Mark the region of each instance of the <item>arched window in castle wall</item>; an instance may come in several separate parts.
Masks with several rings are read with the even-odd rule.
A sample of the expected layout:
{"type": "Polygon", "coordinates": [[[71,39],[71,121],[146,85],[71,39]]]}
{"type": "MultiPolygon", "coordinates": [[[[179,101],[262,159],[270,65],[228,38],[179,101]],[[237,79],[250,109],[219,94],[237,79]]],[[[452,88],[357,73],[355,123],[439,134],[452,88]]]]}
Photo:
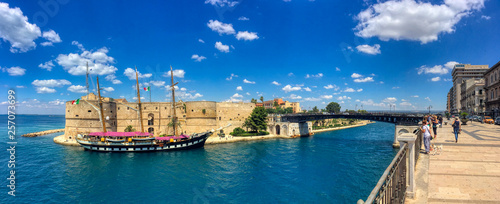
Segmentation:
{"type": "Polygon", "coordinates": [[[148,125],[154,125],[154,115],[155,114],[152,113],[148,114],[148,125]]]}

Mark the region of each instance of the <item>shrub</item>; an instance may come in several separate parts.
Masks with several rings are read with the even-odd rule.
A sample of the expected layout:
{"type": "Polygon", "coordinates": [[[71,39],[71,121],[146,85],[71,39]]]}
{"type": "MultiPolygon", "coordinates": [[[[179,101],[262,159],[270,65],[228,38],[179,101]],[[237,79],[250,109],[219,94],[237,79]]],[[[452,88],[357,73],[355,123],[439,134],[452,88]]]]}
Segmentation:
{"type": "Polygon", "coordinates": [[[269,132],[262,130],[260,132],[259,130],[259,135],[269,135],[269,132]]]}
{"type": "Polygon", "coordinates": [[[235,129],[234,127],[233,132],[230,133],[231,135],[236,136],[241,135],[245,133],[245,130],[241,129],[243,128],[238,127],[236,128],[235,129]]]}

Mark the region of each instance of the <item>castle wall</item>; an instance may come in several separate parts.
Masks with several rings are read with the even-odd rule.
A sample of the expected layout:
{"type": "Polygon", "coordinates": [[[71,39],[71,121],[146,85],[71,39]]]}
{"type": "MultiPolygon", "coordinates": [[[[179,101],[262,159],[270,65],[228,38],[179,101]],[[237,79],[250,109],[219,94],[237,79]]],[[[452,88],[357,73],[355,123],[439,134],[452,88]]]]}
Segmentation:
{"type": "Polygon", "coordinates": [[[216,121],[217,119],[217,128],[225,126],[230,122],[232,126],[223,129],[225,134],[229,134],[234,128],[238,127],[242,127],[246,119],[250,116],[252,112],[255,107],[255,103],[239,103],[225,102],[221,102],[216,104],[217,114],[216,121]]]}
{"type": "MultiPolygon", "coordinates": [[[[99,108],[98,101],[90,101],[80,100],[79,104],[75,104],[73,105],[71,101],[66,102],[66,106],[65,119],[66,117],[65,134],[68,140],[70,136],[75,136],[79,133],[85,133],[102,131],[102,124],[100,120],[100,112],[93,107],[99,108]]],[[[111,102],[103,102],[104,116],[106,127],[108,131],[117,131],[116,108],[116,104],[111,102]]]]}

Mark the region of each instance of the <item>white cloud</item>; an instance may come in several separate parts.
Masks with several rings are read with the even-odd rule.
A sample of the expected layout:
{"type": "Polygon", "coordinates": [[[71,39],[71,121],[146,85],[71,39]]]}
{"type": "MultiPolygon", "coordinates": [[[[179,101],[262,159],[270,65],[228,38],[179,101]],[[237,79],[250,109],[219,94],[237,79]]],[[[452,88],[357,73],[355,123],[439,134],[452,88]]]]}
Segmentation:
{"type": "MultiPolygon", "coordinates": [[[[95,75],[105,75],[114,74],[117,70],[117,68],[111,65],[114,61],[114,58],[107,55],[109,51],[106,47],[101,48],[94,52],[85,50],[82,46],[81,48],[83,52],[80,54],[74,53],[66,54],[68,55],[60,54],[55,60],[58,64],[62,66],[64,70],[68,71],[72,75],[85,75],[87,71],[87,67],[86,65],[88,62],[89,69],[89,73],[95,75]]],[[[75,41],[72,42],[80,47],[81,44],[75,41]]]]}
{"type": "Polygon", "coordinates": [[[439,77],[435,77],[431,79],[431,81],[436,82],[441,80],[441,78],[439,77]]]}
{"type": "Polygon", "coordinates": [[[36,87],[36,92],[41,94],[50,93],[55,93],[56,91],[56,90],[51,88],[45,87],[36,87]]]}
{"type": "Polygon", "coordinates": [[[341,71],[341,69],[337,67],[336,66],[336,71],[341,71]]]}
{"type": "Polygon", "coordinates": [[[302,99],[302,97],[294,94],[291,94],[289,97],[290,99],[295,100],[302,99]]]}
{"type": "Polygon", "coordinates": [[[336,99],[340,101],[343,100],[349,100],[352,98],[350,97],[344,96],[340,96],[336,99]]]}
{"type": "Polygon", "coordinates": [[[42,46],[52,46],[54,42],[55,43],[59,43],[62,42],[59,35],[53,30],[51,30],[43,32],[42,37],[49,41],[41,43],[42,46]]]}
{"type": "Polygon", "coordinates": [[[428,74],[446,74],[450,71],[449,70],[441,65],[436,65],[432,67],[428,67],[424,65],[417,69],[419,75],[423,73],[428,74]]]}
{"type": "Polygon", "coordinates": [[[246,41],[251,41],[256,39],[260,39],[259,38],[256,32],[240,31],[239,31],[236,36],[237,39],[240,40],[242,39],[246,41]]]}
{"type": "Polygon", "coordinates": [[[246,83],[251,84],[255,84],[255,82],[254,81],[250,81],[246,79],[244,79],[243,82],[246,83]]]}
{"type": "Polygon", "coordinates": [[[205,41],[201,39],[199,39],[197,40],[201,43],[205,43],[205,41]]]}
{"type": "Polygon", "coordinates": [[[380,47],[380,45],[378,44],[376,44],[372,46],[368,45],[359,45],[355,48],[359,51],[357,52],[363,52],[363,53],[372,55],[381,54],[380,47]]]}
{"type": "Polygon", "coordinates": [[[223,7],[227,6],[229,7],[233,7],[240,2],[236,1],[224,0],[206,0],[205,3],[206,4],[210,4],[214,6],[223,7]]]}
{"type": "Polygon", "coordinates": [[[11,44],[10,50],[12,53],[21,52],[26,52],[37,47],[34,41],[41,36],[41,29],[35,24],[28,23],[28,19],[19,8],[9,8],[9,4],[0,2],[0,38],[7,42],[11,44]]]}
{"type": "Polygon", "coordinates": [[[311,92],[311,89],[309,87],[305,87],[304,90],[310,92],[311,92]]]}
{"type": "Polygon", "coordinates": [[[444,65],[444,66],[449,69],[451,69],[449,70],[453,69],[456,64],[461,64],[458,62],[454,61],[450,61],[448,62],[444,65]]]}
{"type": "Polygon", "coordinates": [[[306,101],[319,101],[322,99],[320,98],[309,97],[304,99],[306,101]]]}
{"type": "Polygon", "coordinates": [[[121,84],[122,82],[120,80],[116,79],[116,76],[112,74],[113,75],[109,75],[104,78],[108,81],[112,81],[113,84],[121,84]]]}
{"type": "Polygon", "coordinates": [[[111,92],[115,90],[113,87],[103,87],[102,89],[106,92],[111,92]]]}
{"type": "Polygon", "coordinates": [[[235,31],[232,25],[233,24],[226,24],[221,22],[217,20],[209,20],[209,23],[208,21],[207,25],[212,31],[215,31],[219,33],[219,35],[226,34],[235,34],[235,31]]]}
{"type": "Polygon", "coordinates": [[[336,91],[340,90],[340,86],[339,88],[338,86],[329,84],[329,85],[323,87],[326,89],[332,89],[336,91]]]}
{"type": "Polygon", "coordinates": [[[490,20],[492,18],[489,16],[482,15],[481,18],[482,19],[490,20]]]}
{"type": "Polygon", "coordinates": [[[369,82],[373,82],[374,81],[372,77],[367,77],[363,79],[361,79],[359,78],[354,80],[354,82],[360,83],[369,82]]]}
{"type": "Polygon", "coordinates": [[[238,91],[243,91],[242,86],[239,86],[235,89],[238,91]]]}
{"type": "Polygon", "coordinates": [[[5,68],[1,68],[2,72],[6,72],[11,76],[21,76],[25,75],[26,69],[24,69],[20,67],[16,66],[17,67],[5,68]]]}
{"type": "Polygon", "coordinates": [[[183,87],[179,89],[182,91],[186,91],[187,89],[183,87]]]}
{"type": "Polygon", "coordinates": [[[392,89],[400,89],[400,87],[396,86],[397,87],[392,87],[392,89]]]}
{"type": "Polygon", "coordinates": [[[389,97],[385,98],[382,102],[389,103],[395,103],[397,100],[397,98],[393,97],[389,97]]]}
{"type": "Polygon", "coordinates": [[[402,106],[412,106],[412,104],[408,102],[403,102],[398,105],[402,106]]]}
{"type": "Polygon", "coordinates": [[[76,45],[81,51],[85,51],[85,49],[82,44],[77,41],[72,41],[72,45],[76,45]]]}
{"type": "Polygon", "coordinates": [[[44,63],[42,63],[37,66],[43,69],[47,69],[45,70],[51,71],[52,69],[55,65],[54,65],[52,60],[49,61],[44,63]]]}
{"type": "Polygon", "coordinates": [[[484,7],[484,0],[445,0],[444,4],[436,5],[426,2],[411,0],[395,1],[397,0],[388,0],[390,1],[381,2],[371,6],[367,9],[359,13],[356,18],[359,22],[355,29],[356,35],[364,38],[377,37],[382,40],[387,41],[391,39],[398,40],[406,40],[419,41],[423,44],[437,40],[439,34],[446,33],[451,33],[455,31],[455,25],[464,17],[470,15],[472,10],[479,10],[484,7]]]}
{"type": "Polygon", "coordinates": [[[71,92],[78,93],[86,93],[87,91],[86,87],[85,86],[77,85],[71,85],[67,90],[71,92]]]}
{"type": "Polygon", "coordinates": [[[229,100],[225,100],[228,102],[242,102],[243,95],[241,95],[237,93],[236,93],[232,96],[231,96],[229,100]]]}
{"type": "Polygon", "coordinates": [[[57,99],[53,101],[49,101],[48,104],[51,105],[57,106],[62,105],[66,104],[65,103],[65,101],[58,99],[57,99]]]}
{"type": "Polygon", "coordinates": [[[206,57],[197,55],[198,54],[193,54],[191,58],[192,59],[193,59],[198,62],[200,62],[205,59],[206,59],[206,57]]]}
{"type": "MultiPolygon", "coordinates": [[[[180,69],[174,69],[173,72],[173,76],[179,78],[184,78],[185,72],[184,70],[180,69]]],[[[171,77],[171,73],[172,72],[168,71],[166,72],[165,72],[163,76],[166,77],[171,77]]]]}
{"type": "Polygon", "coordinates": [[[360,100],[358,99],[356,100],[354,101],[356,102],[360,102],[360,100]]]}
{"type": "Polygon", "coordinates": [[[236,93],[231,97],[236,98],[242,98],[243,96],[237,93],[236,93]]]}
{"type": "MultiPolygon", "coordinates": [[[[140,96],[141,100],[144,100],[146,98],[141,96],[141,98],[140,96]]],[[[133,97],[133,100],[137,100],[138,98],[137,97],[133,97]]]]}
{"type": "Polygon", "coordinates": [[[373,103],[375,102],[371,99],[369,99],[365,101],[361,101],[361,104],[365,106],[375,106],[380,107],[384,107],[387,105],[384,103],[373,103]]]}
{"type": "Polygon", "coordinates": [[[232,73],[230,77],[226,78],[227,81],[228,79],[228,81],[233,79],[233,77],[237,77],[239,76],[232,73]]]}
{"type": "Polygon", "coordinates": [[[53,79],[45,80],[37,80],[39,79],[32,81],[32,85],[40,87],[61,87],[65,85],[71,85],[71,81],[70,83],[69,81],[64,79],[58,80],[53,79]]]}
{"type": "Polygon", "coordinates": [[[361,88],[356,90],[358,92],[362,92],[364,90],[361,88]]]}
{"type": "Polygon", "coordinates": [[[278,86],[281,85],[281,84],[275,81],[274,81],[271,83],[278,86]]]}
{"type": "Polygon", "coordinates": [[[163,81],[151,81],[143,84],[146,86],[150,86],[152,85],[157,87],[161,87],[165,86],[165,83],[167,82],[163,81]]]}
{"type": "Polygon", "coordinates": [[[323,77],[323,74],[321,73],[319,73],[315,75],[311,75],[307,74],[305,78],[319,78],[323,77]]]}
{"type": "Polygon", "coordinates": [[[287,85],[281,89],[286,92],[297,91],[301,90],[302,88],[299,86],[292,87],[291,85],[287,85]]]}
{"type": "Polygon", "coordinates": [[[432,100],[428,97],[424,98],[429,101],[430,101],[432,100]]]}
{"type": "Polygon", "coordinates": [[[415,95],[410,97],[417,98],[420,96],[416,95],[415,95]]]}
{"type": "Polygon", "coordinates": [[[16,88],[26,88],[26,86],[23,86],[20,85],[16,86],[16,88]]]}
{"type": "Polygon", "coordinates": [[[343,91],[346,92],[357,92],[352,88],[347,88],[343,91]]]}
{"type": "Polygon", "coordinates": [[[288,76],[290,77],[295,75],[293,73],[289,73],[288,76]]]}
{"type": "Polygon", "coordinates": [[[355,73],[354,73],[350,76],[353,78],[358,78],[362,77],[362,75],[355,73]]]}
{"type": "Polygon", "coordinates": [[[223,44],[219,41],[215,43],[215,48],[219,50],[221,52],[225,52],[225,53],[229,52],[229,47],[230,46],[226,45],[223,44]]]}
{"type": "Polygon", "coordinates": [[[246,21],[250,20],[250,19],[244,16],[242,16],[237,19],[241,21],[246,21]]]}
{"type": "Polygon", "coordinates": [[[325,99],[330,99],[334,97],[331,95],[321,95],[320,98],[325,99]]]}
{"type": "Polygon", "coordinates": [[[199,93],[195,93],[194,95],[190,93],[182,92],[176,92],[176,94],[180,99],[184,99],[184,100],[188,99],[192,100],[203,97],[203,95],[199,93]]]}
{"type": "MultiPolygon", "coordinates": [[[[136,72],[135,70],[131,68],[127,68],[127,70],[126,68],[123,74],[129,78],[131,80],[136,80],[136,72]]],[[[151,73],[143,74],[141,74],[138,70],[138,77],[139,79],[148,78],[152,76],[152,74],[151,73]]]]}

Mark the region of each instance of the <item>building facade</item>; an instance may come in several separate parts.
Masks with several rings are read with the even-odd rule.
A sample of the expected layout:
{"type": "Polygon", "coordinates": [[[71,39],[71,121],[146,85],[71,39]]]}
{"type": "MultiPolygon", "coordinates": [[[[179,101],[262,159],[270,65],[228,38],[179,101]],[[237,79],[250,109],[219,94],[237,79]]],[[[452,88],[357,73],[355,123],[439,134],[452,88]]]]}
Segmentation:
{"type": "Polygon", "coordinates": [[[446,109],[448,113],[451,113],[451,100],[453,89],[454,88],[450,88],[450,89],[447,95],[447,104],[446,109]]]}
{"type": "Polygon", "coordinates": [[[469,79],[464,81],[461,85],[462,95],[461,103],[462,105],[461,110],[474,115],[482,113],[485,111],[485,105],[484,101],[485,101],[484,83],[484,79],[469,79]]]}
{"type": "Polygon", "coordinates": [[[452,70],[453,86],[453,90],[451,96],[450,102],[451,104],[451,108],[450,112],[455,114],[462,110],[462,106],[461,102],[462,98],[462,84],[465,80],[472,79],[481,79],[488,70],[488,65],[482,65],[460,64],[456,64],[452,70]]]}
{"type": "MultiPolygon", "coordinates": [[[[197,101],[183,102],[181,101],[176,104],[176,113],[180,126],[177,134],[183,133],[188,134],[207,131],[213,129],[225,126],[229,123],[233,125],[222,130],[227,134],[235,128],[242,126],[246,118],[250,116],[255,106],[255,103],[244,103],[197,101]]],[[[88,95],[82,97],[79,104],[74,104],[70,101],[66,102],[66,117],[65,134],[66,139],[74,139],[77,134],[103,131],[97,96],[92,93],[88,95]]],[[[117,99],[102,97],[105,123],[107,131],[112,131],[123,132],[130,125],[137,131],[141,131],[141,127],[139,117],[139,104],[134,102],[128,102],[123,99],[117,99]]],[[[141,104],[143,131],[152,133],[156,136],[165,134],[169,135],[173,134],[172,120],[173,110],[172,103],[168,102],[146,102],[141,104]]]]}
{"type": "Polygon", "coordinates": [[[493,66],[492,66],[490,70],[487,71],[484,75],[485,83],[486,97],[486,101],[485,106],[486,104],[486,110],[485,114],[494,117],[496,117],[500,116],[500,61],[493,66]]]}
{"type": "Polygon", "coordinates": [[[262,103],[256,103],[256,106],[261,107],[263,107],[267,109],[274,108],[275,106],[275,102],[281,109],[291,108],[293,109],[293,113],[298,113],[302,111],[299,102],[294,102],[284,101],[284,100],[280,98],[275,98],[277,99],[266,101],[265,101],[262,103]]]}

